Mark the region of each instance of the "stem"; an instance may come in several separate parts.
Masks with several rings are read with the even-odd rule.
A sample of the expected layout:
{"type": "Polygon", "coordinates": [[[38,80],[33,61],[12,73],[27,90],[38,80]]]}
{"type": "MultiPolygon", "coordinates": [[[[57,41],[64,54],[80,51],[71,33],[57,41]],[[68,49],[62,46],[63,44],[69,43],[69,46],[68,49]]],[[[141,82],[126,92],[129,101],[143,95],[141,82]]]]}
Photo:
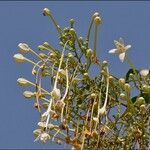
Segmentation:
{"type": "Polygon", "coordinates": [[[68,61],[67,59],[66,66],[66,88],[65,93],[62,99],[61,100],[62,104],[63,102],[63,106],[61,114],[61,123],[63,120],[63,113],[65,105],[64,100],[66,98],[68,91],[69,87],[69,83],[68,72],[68,61]]]}
{"type": "Polygon", "coordinates": [[[130,59],[129,58],[127,54],[126,53],[126,58],[128,63],[133,70],[133,71],[137,78],[137,80],[140,86],[139,88],[139,90],[141,86],[142,88],[142,85],[140,81],[139,77],[136,71],[136,69],[134,65],[130,59]]]}
{"type": "Polygon", "coordinates": [[[30,52],[37,56],[37,57],[43,61],[43,58],[38,55],[34,50],[30,49],[30,52]]]}
{"type": "Polygon", "coordinates": [[[92,107],[91,114],[90,127],[90,131],[92,131],[92,123],[93,113],[95,102],[96,98],[94,98],[93,106],[92,107]]]}
{"type": "Polygon", "coordinates": [[[57,85],[58,79],[59,71],[61,67],[64,55],[65,48],[68,42],[69,41],[67,41],[64,46],[60,60],[59,67],[56,75],[56,79],[54,85],[54,89],[58,88],[57,87],[57,85]]]}
{"type": "MultiPolygon", "coordinates": [[[[36,87],[36,85],[39,89],[39,86],[30,81],[28,81],[29,84],[36,87]]],[[[49,95],[51,94],[46,90],[42,88],[41,89],[41,90],[49,95]]]]}
{"type": "Polygon", "coordinates": [[[98,27],[99,26],[95,25],[95,29],[94,38],[94,48],[93,49],[94,53],[94,57],[96,57],[96,51],[97,41],[97,37],[98,27]]]}
{"type": "Polygon", "coordinates": [[[85,135],[84,130],[85,130],[85,126],[87,123],[89,111],[89,110],[88,108],[88,112],[87,112],[85,124],[83,128],[83,135],[84,133],[83,137],[81,149],[81,150],[85,149],[84,148],[85,135]]]}
{"type": "Polygon", "coordinates": [[[50,14],[49,16],[50,18],[53,22],[56,28],[56,29],[61,36],[62,32],[62,31],[60,27],[56,21],[55,20],[51,13],[50,14]]]}
{"type": "Polygon", "coordinates": [[[99,114],[100,116],[100,111],[102,110],[103,111],[104,109],[104,113],[106,111],[106,107],[108,99],[108,95],[109,83],[109,75],[108,66],[107,69],[107,79],[106,92],[105,101],[103,107],[99,109],[98,115],[99,114]]]}
{"type": "MultiPolygon", "coordinates": [[[[92,19],[89,27],[87,35],[86,40],[89,42],[90,34],[93,23],[94,20],[92,19]]],[[[88,44],[89,44],[90,43],[88,43],[88,44]]]]}
{"type": "Polygon", "coordinates": [[[47,111],[45,111],[49,114],[48,115],[46,122],[46,129],[47,131],[48,122],[49,124],[50,114],[52,102],[52,100],[51,98],[47,111]]]}

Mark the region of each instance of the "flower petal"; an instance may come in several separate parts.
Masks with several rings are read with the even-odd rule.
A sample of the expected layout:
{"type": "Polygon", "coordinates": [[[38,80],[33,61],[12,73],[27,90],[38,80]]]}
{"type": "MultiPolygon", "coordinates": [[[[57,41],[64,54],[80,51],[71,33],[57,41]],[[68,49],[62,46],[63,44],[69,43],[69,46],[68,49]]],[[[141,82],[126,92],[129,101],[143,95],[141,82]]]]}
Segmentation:
{"type": "Polygon", "coordinates": [[[109,53],[116,53],[117,51],[117,49],[113,49],[109,50],[109,53]]]}
{"type": "Polygon", "coordinates": [[[125,58],[125,51],[124,53],[120,53],[119,56],[120,61],[121,59],[121,62],[123,62],[125,58]]]}
{"type": "Polygon", "coordinates": [[[140,75],[143,77],[145,77],[149,74],[149,70],[148,69],[144,69],[140,71],[140,75]]]}
{"type": "Polygon", "coordinates": [[[127,45],[125,48],[126,50],[132,47],[130,46],[132,45],[127,45]]]}
{"type": "Polygon", "coordinates": [[[119,39],[119,43],[123,45],[124,45],[124,41],[123,38],[120,37],[119,39]]]}

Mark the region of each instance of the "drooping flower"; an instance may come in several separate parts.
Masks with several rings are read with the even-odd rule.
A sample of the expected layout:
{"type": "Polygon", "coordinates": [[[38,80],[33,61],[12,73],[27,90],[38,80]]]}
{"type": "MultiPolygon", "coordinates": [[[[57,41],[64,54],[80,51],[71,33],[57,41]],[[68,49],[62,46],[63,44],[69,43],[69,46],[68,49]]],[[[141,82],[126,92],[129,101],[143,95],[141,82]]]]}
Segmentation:
{"type": "Polygon", "coordinates": [[[119,55],[119,59],[120,59],[122,63],[124,61],[126,53],[129,48],[131,48],[131,45],[127,45],[126,47],[122,38],[121,37],[118,41],[114,40],[114,43],[116,47],[117,48],[109,50],[109,54],[110,53],[114,54],[112,53],[117,54],[119,55]]]}

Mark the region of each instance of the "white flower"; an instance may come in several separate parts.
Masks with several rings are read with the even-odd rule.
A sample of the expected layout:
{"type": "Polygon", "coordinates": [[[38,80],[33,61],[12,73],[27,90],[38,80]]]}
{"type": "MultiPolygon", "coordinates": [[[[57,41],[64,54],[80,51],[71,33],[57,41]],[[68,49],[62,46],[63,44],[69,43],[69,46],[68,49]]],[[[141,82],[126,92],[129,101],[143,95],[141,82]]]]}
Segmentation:
{"type": "Polygon", "coordinates": [[[109,50],[109,53],[115,53],[119,55],[119,60],[120,58],[121,62],[123,62],[125,58],[126,52],[130,47],[131,49],[131,45],[129,45],[125,46],[124,43],[123,39],[121,37],[117,42],[116,40],[114,41],[116,48],[114,49],[109,50]]]}
{"type": "Polygon", "coordinates": [[[149,70],[148,69],[144,69],[140,71],[140,75],[143,77],[145,77],[149,74],[149,70]]]}
{"type": "Polygon", "coordinates": [[[30,49],[30,47],[25,43],[20,43],[18,46],[20,51],[23,53],[25,53],[29,51],[30,49]]]}

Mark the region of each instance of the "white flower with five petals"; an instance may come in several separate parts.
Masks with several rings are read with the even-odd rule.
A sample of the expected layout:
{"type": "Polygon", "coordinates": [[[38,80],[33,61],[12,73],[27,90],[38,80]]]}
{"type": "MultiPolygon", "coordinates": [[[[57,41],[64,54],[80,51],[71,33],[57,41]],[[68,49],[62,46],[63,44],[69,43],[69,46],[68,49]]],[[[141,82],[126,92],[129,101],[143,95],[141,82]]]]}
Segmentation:
{"type": "Polygon", "coordinates": [[[118,41],[114,40],[114,43],[116,47],[117,48],[109,50],[109,53],[116,54],[120,55],[119,56],[119,58],[121,61],[122,63],[124,61],[126,53],[129,48],[131,48],[131,45],[127,45],[126,47],[122,38],[121,37],[118,41]]]}

